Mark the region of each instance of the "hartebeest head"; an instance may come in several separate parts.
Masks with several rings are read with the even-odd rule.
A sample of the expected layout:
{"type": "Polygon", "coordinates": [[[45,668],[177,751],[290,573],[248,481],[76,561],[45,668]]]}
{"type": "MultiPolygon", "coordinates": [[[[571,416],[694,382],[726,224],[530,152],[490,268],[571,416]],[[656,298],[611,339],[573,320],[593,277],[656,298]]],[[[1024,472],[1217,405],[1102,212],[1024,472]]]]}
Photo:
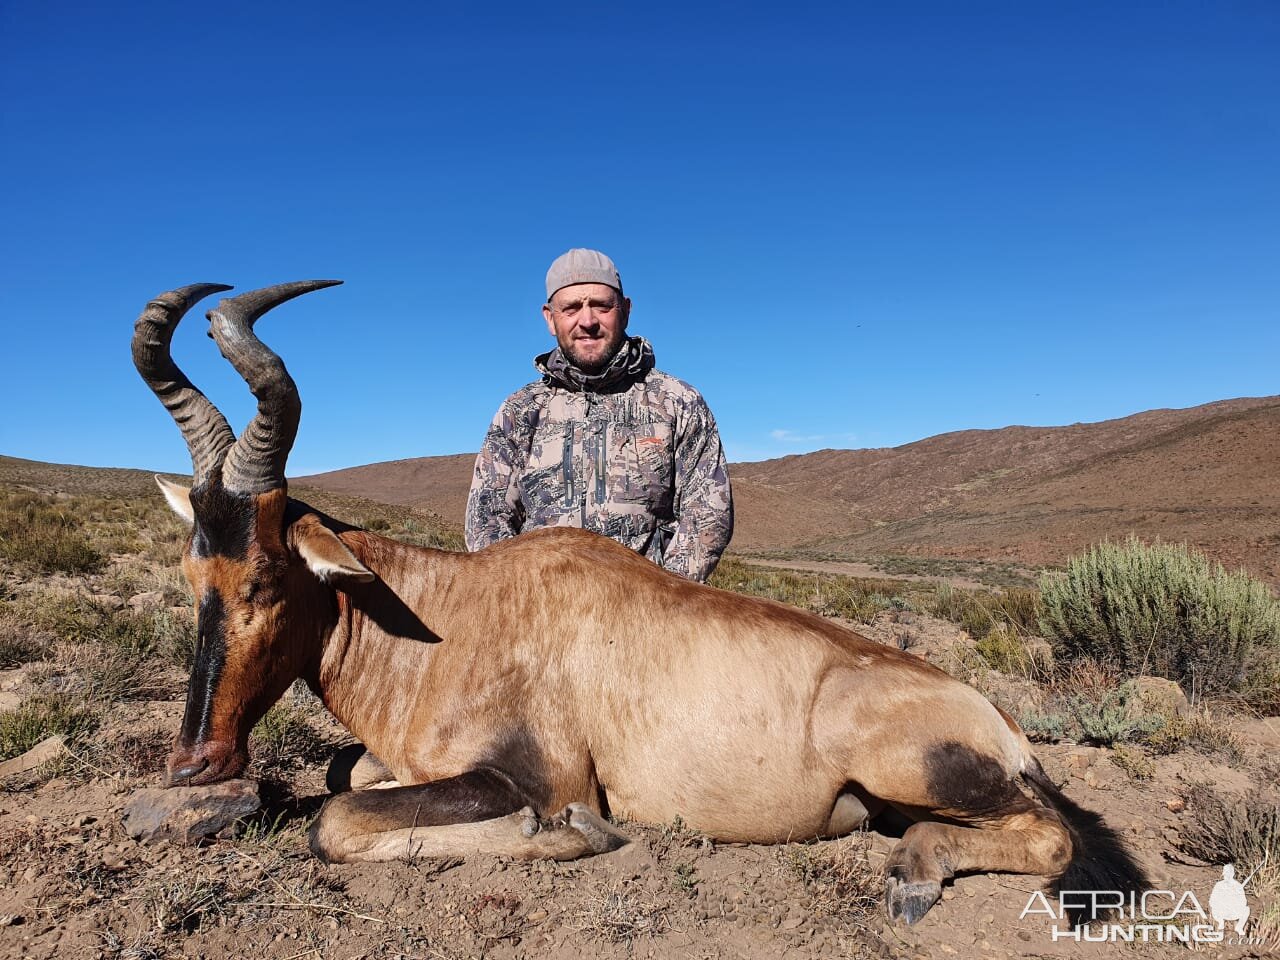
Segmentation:
{"type": "Polygon", "coordinates": [[[197,644],[183,721],[168,763],[169,784],[210,783],[238,775],[246,765],[248,732],[293,679],[307,673],[324,610],[334,602],[321,582],[373,579],[373,575],[314,514],[303,515],[287,496],[285,465],[299,425],[301,405],[297,389],[279,357],[259,340],[252,327],[264,313],[287,300],[341,281],[304,281],[274,286],[221,301],[209,314],[211,337],[257,398],[258,411],[238,439],[221,413],[174,364],[170,351],[174,331],[187,310],[200,299],[230,287],[201,283],[165,293],[151,301],[136,323],[132,344],[134,365],[177,422],[191,453],[194,477],[190,489],[156,477],[168,503],[191,527],[181,563],[197,605],[197,644]]]}

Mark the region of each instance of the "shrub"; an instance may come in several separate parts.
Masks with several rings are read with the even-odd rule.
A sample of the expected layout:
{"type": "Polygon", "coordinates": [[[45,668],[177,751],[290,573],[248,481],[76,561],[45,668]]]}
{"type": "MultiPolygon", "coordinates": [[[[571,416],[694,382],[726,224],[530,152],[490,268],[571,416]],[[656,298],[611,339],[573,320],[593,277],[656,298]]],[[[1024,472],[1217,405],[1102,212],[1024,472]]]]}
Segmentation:
{"type": "Polygon", "coordinates": [[[1256,702],[1274,701],[1280,676],[1280,604],[1267,586],[1241,571],[1230,573],[1185,545],[1145,545],[1133,537],[1121,544],[1103,543],[1069,560],[1065,577],[1042,580],[1043,607],[1039,622],[1043,633],[1053,639],[1057,655],[1066,661],[1088,658],[1110,665],[1126,676],[1150,674],[1178,681],[1193,696],[1239,691],[1256,702]]]}
{"type": "Polygon", "coordinates": [[[1163,727],[1166,721],[1162,715],[1147,713],[1142,709],[1140,696],[1132,684],[1126,683],[1104,693],[1100,697],[1081,695],[1072,696],[1067,704],[1080,728],[1082,740],[1105,746],[1112,746],[1117,743],[1137,741],[1154,733],[1163,727]]]}
{"type": "Polygon", "coordinates": [[[1185,797],[1189,814],[1181,823],[1177,845],[1182,852],[1213,864],[1234,863],[1238,880],[1243,881],[1251,877],[1249,887],[1251,899],[1256,896],[1263,907],[1256,912],[1252,933],[1275,945],[1280,937],[1280,804],[1257,789],[1239,797],[1219,792],[1205,782],[1190,786],[1185,797]]]}

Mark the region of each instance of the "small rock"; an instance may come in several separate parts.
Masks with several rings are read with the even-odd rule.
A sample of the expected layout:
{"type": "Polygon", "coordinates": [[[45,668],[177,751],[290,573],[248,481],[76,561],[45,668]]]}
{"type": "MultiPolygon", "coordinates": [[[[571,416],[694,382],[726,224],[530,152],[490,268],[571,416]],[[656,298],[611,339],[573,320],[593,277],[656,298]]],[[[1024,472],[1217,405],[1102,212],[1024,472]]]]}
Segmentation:
{"type": "Polygon", "coordinates": [[[0,778],[30,771],[60,756],[65,748],[65,738],[59,733],[42,741],[21,755],[0,763],[0,778]]]}
{"type": "Polygon", "coordinates": [[[246,780],[230,780],[221,783],[198,787],[148,788],[137,791],[125,806],[123,813],[124,827],[128,835],[140,841],[171,840],[191,845],[205,839],[233,837],[241,827],[239,821],[261,809],[258,783],[246,780]]]}
{"type": "Polygon", "coordinates": [[[20,695],[11,691],[0,691],[0,711],[12,711],[17,709],[21,706],[23,699],[20,695]]]}
{"type": "Polygon", "coordinates": [[[1174,813],[1181,813],[1186,807],[1185,801],[1179,798],[1174,798],[1169,800],[1166,800],[1164,804],[1168,810],[1174,813]]]}
{"type": "Polygon", "coordinates": [[[1150,676],[1140,676],[1131,681],[1138,695],[1138,700],[1144,709],[1166,716],[1186,717],[1192,712],[1187,697],[1179,685],[1174,681],[1163,678],[1150,676]]]}
{"type": "Polygon", "coordinates": [[[131,608],[138,609],[149,607],[158,607],[163,603],[164,597],[163,593],[158,591],[148,591],[133,595],[128,599],[128,604],[131,608]]]}
{"type": "Polygon", "coordinates": [[[534,923],[539,923],[547,919],[548,913],[546,910],[538,909],[529,913],[525,918],[527,922],[534,923]]]}
{"type": "Polygon", "coordinates": [[[1017,937],[1025,942],[1029,942],[1032,938],[1032,934],[1027,930],[1019,930],[1015,933],[1017,937]]]}
{"type": "Polygon", "coordinates": [[[112,594],[93,594],[90,599],[100,606],[112,611],[121,610],[125,605],[125,601],[119,596],[112,594]]]}

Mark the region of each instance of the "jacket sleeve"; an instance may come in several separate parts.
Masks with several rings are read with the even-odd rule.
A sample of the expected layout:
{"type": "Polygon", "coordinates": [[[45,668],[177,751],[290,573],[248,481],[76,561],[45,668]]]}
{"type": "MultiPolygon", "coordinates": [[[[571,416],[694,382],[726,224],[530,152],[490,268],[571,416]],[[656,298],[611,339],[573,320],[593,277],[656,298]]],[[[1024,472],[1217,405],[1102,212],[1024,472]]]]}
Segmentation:
{"type": "Polygon", "coordinates": [[[731,538],[733,529],[733,506],[727,466],[715,420],[704,400],[698,395],[688,408],[684,423],[679,427],[675,449],[675,477],[674,510],[677,524],[663,554],[663,567],[695,581],[705,582],[714,570],[731,538]]]}
{"type": "Polygon", "coordinates": [[[466,509],[464,536],[467,549],[474,552],[502,539],[513,537],[521,531],[525,517],[517,482],[523,456],[517,436],[517,420],[510,397],[498,410],[489,427],[476,461],[466,509]]]}

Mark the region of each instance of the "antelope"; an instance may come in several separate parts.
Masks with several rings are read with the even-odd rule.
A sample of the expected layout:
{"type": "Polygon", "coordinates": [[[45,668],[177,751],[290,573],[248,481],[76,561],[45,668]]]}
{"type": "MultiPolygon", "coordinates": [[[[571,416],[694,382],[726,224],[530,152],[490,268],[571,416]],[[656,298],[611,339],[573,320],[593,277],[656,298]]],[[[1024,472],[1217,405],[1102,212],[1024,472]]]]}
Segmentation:
{"type": "Polygon", "coordinates": [[[918,922],[941,896],[943,882],[962,872],[997,871],[1044,875],[1071,889],[1137,890],[1144,885],[1143,871],[1100,817],[1070,802],[1045,773],[1016,722],[973,689],[913,655],[879,644],[814,614],[684,580],[605,537],[569,527],[532,531],[471,554],[413,547],[337,521],[288,495],[284,469],[300,420],[300,396],[282,361],[254,332],[255,321],[279,303],[340,282],[303,280],[223,299],[208,315],[215,344],[257,397],[257,411],[238,439],[220,411],[182,373],[171,358],[172,334],[191,305],[227,286],[201,283],[158,295],[135,322],[133,363],[180,427],[193,463],[191,488],[156,478],[168,503],[191,527],[180,562],[195,597],[198,638],[183,718],[167,763],[167,786],[208,784],[236,777],[248,764],[248,732],[298,677],[368,751],[330,769],[331,796],[310,829],[311,850],[328,863],[490,853],[522,858],[571,859],[614,850],[627,842],[610,817],[667,824],[677,817],[713,840],[773,843],[839,836],[860,828],[881,811],[896,810],[911,822],[886,861],[886,909],[892,921],[918,922]]]}

